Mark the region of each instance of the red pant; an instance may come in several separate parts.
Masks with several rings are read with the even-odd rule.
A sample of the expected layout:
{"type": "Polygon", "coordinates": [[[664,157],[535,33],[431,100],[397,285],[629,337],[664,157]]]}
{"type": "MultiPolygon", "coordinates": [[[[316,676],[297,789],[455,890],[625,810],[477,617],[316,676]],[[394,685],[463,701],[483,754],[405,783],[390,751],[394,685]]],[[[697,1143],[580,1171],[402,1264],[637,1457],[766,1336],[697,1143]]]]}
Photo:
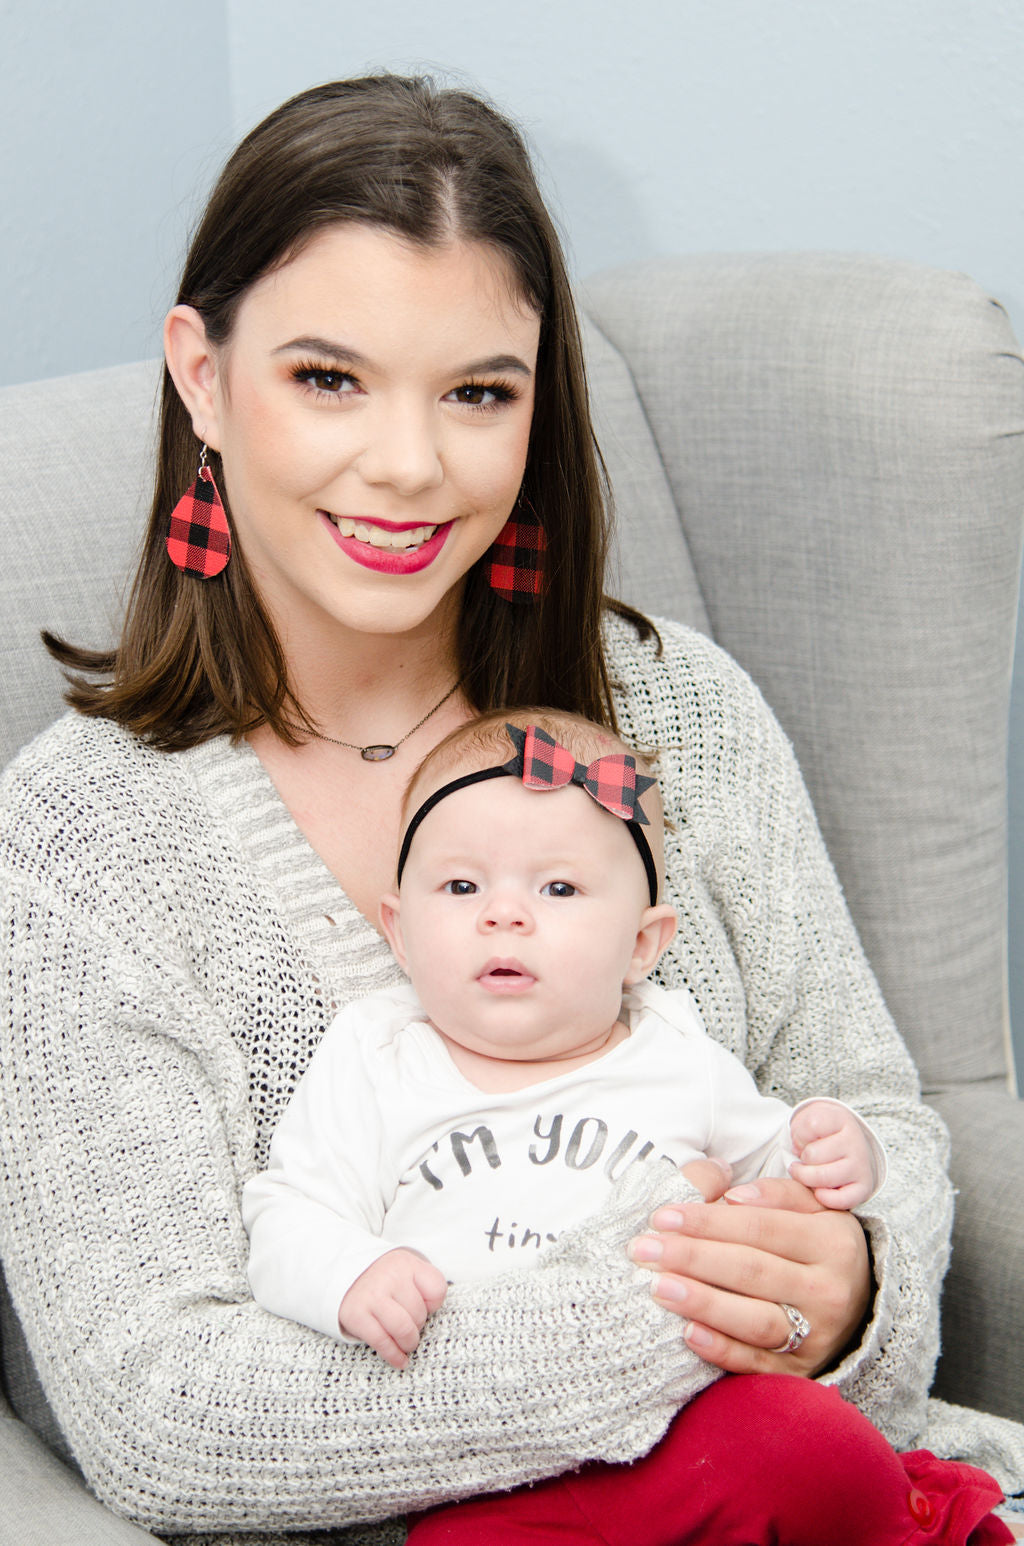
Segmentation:
{"type": "Polygon", "coordinates": [[[631,1465],[588,1464],[582,1470],[512,1492],[484,1496],[412,1518],[408,1546],[514,1546],[518,1543],[591,1543],[596,1546],[884,1546],[933,1543],[950,1546],[991,1546],[1013,1540],[1009,1528],[990,1514],[1003,1494],[988,1474],[963,1464],[939,1461],[925,1450],[899,1456],[864,1416],[833,1389],[796,1376],[725,1376],[684,1407],[653,1452],[631,1465]]]}

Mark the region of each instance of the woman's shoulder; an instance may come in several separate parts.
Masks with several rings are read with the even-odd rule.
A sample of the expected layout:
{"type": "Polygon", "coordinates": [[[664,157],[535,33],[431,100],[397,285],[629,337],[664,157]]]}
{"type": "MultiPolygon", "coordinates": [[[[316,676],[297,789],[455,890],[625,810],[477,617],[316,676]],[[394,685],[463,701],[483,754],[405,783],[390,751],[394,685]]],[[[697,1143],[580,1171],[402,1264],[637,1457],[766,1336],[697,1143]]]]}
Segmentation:
{"type": "Polygon", "coordinates": [[[150,852],[162,854],[169,841],[180,846],[184,834],[202,824],[202,809],[191,768],[194,752],[164,753],[110,721],[69,712],[24,747],[0,776],[0,856],[26,873],[38,867],[53,876],[65,865],[91,869],[101,857],[112,863],[116,851],[129,848],[141,861],[150,852]]]}
{"type": "Polygon", "coordinates": [[[128,757],[145,760],[151,751],[142,740],[108,719],[84,715],[74,710],[68,710],[21,748],[4,769],[3,779],[6,784],[11,775],[32,776],[32,771],[41,766],[52,768],[68,763],[74,764],[76,769],[85,764],[95,765],[113,757],[128,757]]]}
{"type": "Polygon", "coordinates": [[[605,645],[617,710],[626,738],[660,751],[673,746],[688,748],[701,744],[783,738],[772,712],[754,681],[739,663],[706,634],[674,620],[654,618],[652,634],[643,639],[633,622],[609,612],[605,622],[605,645]]]}
{"type": "Polygon", "coordinates": [[[182,755],[158,752],[139,738],[108,719],[87,717],[71,710],[23,747],[0,776],[0,820],[19,808],[43,809],[55,798],[108,809],[125,804],[142,810],[148,802],[156,785],[165,790],[175,782],[175,764],[182,755]]]}

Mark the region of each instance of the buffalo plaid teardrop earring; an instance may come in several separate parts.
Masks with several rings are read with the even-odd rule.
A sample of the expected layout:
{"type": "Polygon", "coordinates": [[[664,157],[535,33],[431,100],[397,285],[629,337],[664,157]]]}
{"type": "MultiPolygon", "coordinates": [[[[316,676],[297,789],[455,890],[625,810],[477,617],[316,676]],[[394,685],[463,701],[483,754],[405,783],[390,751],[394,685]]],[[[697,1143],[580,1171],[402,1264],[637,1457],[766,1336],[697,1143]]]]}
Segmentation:
{"type": "Polygon", "coordinates": [[[185,573],[201,579],[208,579],[222,572],[230,558],[231,538],[225,509],[215,483],[212,471],[207,465],[207,446],[203,443],[196,480],[178,502],[172,512],[166,544],[170,560],[185,573]]]}
{"type": "Polygon", "coordinates": [[[515,602],[532,602],[543,592],[545,583],[544,568],[546,537],[540,521],[528,499],[521,492],[511,515],[489,551],[488,579],[492,588],[505,599],[515,602]]]}

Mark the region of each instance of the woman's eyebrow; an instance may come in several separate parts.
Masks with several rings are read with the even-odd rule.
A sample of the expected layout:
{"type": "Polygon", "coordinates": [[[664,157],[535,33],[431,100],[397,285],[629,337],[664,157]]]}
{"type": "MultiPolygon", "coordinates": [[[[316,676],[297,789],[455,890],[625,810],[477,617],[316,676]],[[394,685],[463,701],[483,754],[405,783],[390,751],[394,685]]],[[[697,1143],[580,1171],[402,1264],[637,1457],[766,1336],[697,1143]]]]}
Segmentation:
{"type": "Polygon", "coordinates": [[[531,368],[519,357],[509,354],[498,354],[464,365],[457,374],[469,375],[508,372],[520,374],[528,378],[534,374],[531,368]]]}
{"type": "Polygon", "coordinates": [[[343,343],[315,336],[304,336],[293,339],[275,348],[272,353],[276,355],[292,351],[301,351],[344,359],[351,363],[363,366],[368,363],[367,357],[343,343]]]}
{"type": "MultiPolygon", "coordinates": [[[[366,356],[340,341],[305,335],[291,340],[277,347],[271,352],[275,355],[295,351],[300,351],[343,360],[360,368],[370,363],[366,356]]],[[[454,370],[451,374],[468,376],[492,373],[506,373],[511,372],[531,379],[533,372],[531,367],[519,357],[512,354],[498,354],[470,362],[454,370]]]]}

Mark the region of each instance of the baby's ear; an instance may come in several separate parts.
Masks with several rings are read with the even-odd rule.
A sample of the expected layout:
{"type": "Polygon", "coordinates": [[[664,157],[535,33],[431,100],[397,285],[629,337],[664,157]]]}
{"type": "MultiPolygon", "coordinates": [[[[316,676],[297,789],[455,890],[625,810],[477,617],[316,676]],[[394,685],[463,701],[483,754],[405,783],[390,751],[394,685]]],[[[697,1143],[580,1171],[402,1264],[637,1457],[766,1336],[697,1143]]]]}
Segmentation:
{"type": "Polygon", "coordinates": [[[406,970],[406,959],[400,924],[400,900],[397,894],[388,894],[381,898],[379,909],[379,917],[384,934],[400,966],[406,970]]]}
{"type": "Polygon", "coordinates": [[[677,921],[675,910],[669,904],[661,904],[646,909],[641,916],[634,953],[624,979],[624,986],[630,986],[642,980],[654,967],[676,931],[677,921]]]}

